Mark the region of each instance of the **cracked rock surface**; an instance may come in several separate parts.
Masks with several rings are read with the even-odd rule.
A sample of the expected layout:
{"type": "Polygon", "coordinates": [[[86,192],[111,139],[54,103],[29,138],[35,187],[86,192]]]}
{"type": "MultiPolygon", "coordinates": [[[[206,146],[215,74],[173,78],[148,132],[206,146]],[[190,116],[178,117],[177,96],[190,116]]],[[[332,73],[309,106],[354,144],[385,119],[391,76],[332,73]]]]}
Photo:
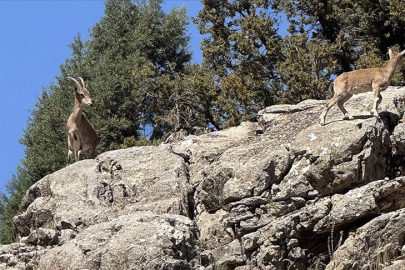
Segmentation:
{"type": "Polygon", "coordinates": [[[355,116],[353,120],[343,120],[338,107],[330,109],[325,126],[319,126],[319,117],[327,101],[307,100],[296,105],[277,105],[263,109],[259,114],[260,122],[246,122],[237,127],[198,136],[193,135],[154,147],[139,147],[103,153],[93,160],[83,160],[45,177],[28,190],[21,205],[21,211],[13,220],[20,242],[0,247],[0,269],[47,269],[51,265],[56,269],[270,269],[378,269],[403,269],[405,262],[405,168],[405,130],[402,121],[405,108],[405,89],[391,87],[382,93],[383,100],[380,106],[380,120],[369,114],[373,100],[371,93],[357,95],[347,102],[346,109],[355,116]]]}

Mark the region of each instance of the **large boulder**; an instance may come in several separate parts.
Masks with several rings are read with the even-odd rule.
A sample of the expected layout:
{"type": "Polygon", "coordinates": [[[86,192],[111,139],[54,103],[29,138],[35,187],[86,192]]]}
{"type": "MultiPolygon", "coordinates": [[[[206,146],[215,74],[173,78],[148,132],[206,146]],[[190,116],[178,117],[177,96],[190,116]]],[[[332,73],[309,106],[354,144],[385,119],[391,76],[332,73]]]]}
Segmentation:
{"type": "Polygon", "coordinates": [[[169,213],[187,216],[189,211],[188,198],[189,187],[185,163],[182,158],[174,154],[164,145],[159,147],[147,147],[133,148],[121,151],[113,151],[102,154],[94,160],[83,160],[45,177],[30,188],[22,203],[23,212],[14,218],[17,232],[22,237],[29,235],[32,230],[40,227],[57,230],[71,229],[79,231],[89,226],[109,221],[120,216],[129,214],[138,211],[151,211],[157,214],[169,213]]]}
{"type": "Polygon", "coordinates": [[[401,209],[377,217],[372,220],[349,235],[343,244],[334,252],[331,260],[326,269],[341,270],[345,269],[349,270],[354,269],[403,269],[404,264],[404,260],[394,261],[398,257],[403,258],[405,239],[405,209],[401,209]]]}
{"type": "Polygon", "coordinates": [[[54,269],[135,269],[180,269],[191,269],[190,261],[197,255],[193,253],[197,233],[196,228],[191,220],[183,216],[166,214],[160,215],[140,211],[130,215],[123,215],[113,220],[93,225],[87,228],[70,241],[61,246],[57,246],[46,253],[39,262],[39,269],[46,269],[50,266],[54,269]]]}
{"type": "Polygon", "coordinates": [[[403,225],[405,184],[403,164],[405,157],[405,134],[402,119],[405,108],[405,90],[391,87],[383,93],[379,120],[369,114],[373,100],[371,93],[354,96],[346,104],[346,109],[354,115],[354,120],[342,120],[343,116],[337,107],[332,108],[327,116],[325,126],[319,125],[319,117],[327,101],[307,100],[295,105],[279,105],[266,108],[259,112],[259,122],[246,122],[237,127],[201,135],[175,138],[157,147],[137,147],[103,153],[94,160],[85,160],[73,164],[40,180],[28,190],[22,204],[20,213],[13,219],[20,242],[0,248],[0,267],[13,267],[17,269],[46,269],[51,265],[58,269],[233,269],[371,269],[378,263],[389,269],[401,269],[405,255],[403,225]]]}

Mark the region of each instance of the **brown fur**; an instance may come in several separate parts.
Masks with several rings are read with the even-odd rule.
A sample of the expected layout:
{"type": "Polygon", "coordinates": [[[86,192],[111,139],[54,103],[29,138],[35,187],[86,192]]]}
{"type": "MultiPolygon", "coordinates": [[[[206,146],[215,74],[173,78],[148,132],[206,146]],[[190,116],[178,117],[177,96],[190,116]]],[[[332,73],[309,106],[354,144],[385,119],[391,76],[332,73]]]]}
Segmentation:
{"type": "Polygon", "coordinates": [[[399,53],[395,53],[389,50],[390,61],[386,67],[376,68],[362,69],[344,73],[337,77],[333,83],[334,91],[335,93],[333,98],[329,101],[320,117],[321,126],[325,124],[326,115],[329,109],[337,103],[340,109],[344,115],[344,119],[350,119],[352,117],[343,106],[345,102],[349,100],[352,95],[366,92],[373,91],[374,95],[374,102],[372,112],[374,116],[379,117],[377,106],[381,103],[382,97],[380,93],[381,92],[387,89],[395,72],[396,68],[402,65],[402,57],[405,52],[405,50],[399,53]]]}
{"type": "Polygon", "coordinates": [[[80,160],[81,155],[86,154],[90,157],[93,157],[95,153],[95,149],[99,141],[99,138],[94,128],[88,120],[84,114],[82,110],[82,105],[92,105],[92,100],[88,91],[85,87],[83,79],[79,77],[82,83],[82,85],[75,79],[68,77],[76,83],[77,87],[75,90],[75,99],[74,108],[73,112],[68,119],[66,127],[68,138],[68,162],[70,163],[72,154],[76,161],[80,160]]]}

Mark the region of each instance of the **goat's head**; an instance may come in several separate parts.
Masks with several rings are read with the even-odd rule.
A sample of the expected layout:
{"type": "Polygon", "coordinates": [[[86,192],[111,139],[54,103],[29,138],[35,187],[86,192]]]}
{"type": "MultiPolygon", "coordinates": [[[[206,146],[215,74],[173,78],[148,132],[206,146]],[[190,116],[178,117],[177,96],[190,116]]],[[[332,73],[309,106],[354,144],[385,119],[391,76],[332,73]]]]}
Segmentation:
{"type": "Polygon", "coordinates": [[[85,86],[84,80],[80,77],[79,78],[81,82],[81,85],[75,78],[69,77],[66,78],[73,80],[76,84],[77,86],[75,89],[75,94],[80,103],[86,105],[92,105],[93,103],[89,92],[85,86]]]}
{"type": "Polygon", "coordinates": [[[396,66],[401,67],[402,67],[402,59],[403,61],[402,57],[405,53],[405,50],[401,52],[393,52],[390,48],[388,52],[389,53],[390,61],[394,61],[396,62],[396,66]]]}

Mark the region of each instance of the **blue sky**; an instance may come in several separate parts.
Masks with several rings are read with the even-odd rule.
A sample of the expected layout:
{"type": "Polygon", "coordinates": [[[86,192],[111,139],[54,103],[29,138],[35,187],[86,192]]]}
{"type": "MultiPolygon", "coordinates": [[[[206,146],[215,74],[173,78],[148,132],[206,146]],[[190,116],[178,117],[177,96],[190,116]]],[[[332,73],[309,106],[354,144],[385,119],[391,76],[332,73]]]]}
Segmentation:
{"type": "MultiPolygon", "coordinates": [[[[0,191],[5,193],[5,185],[16,173],[16,169],[24,155],[24,147],[17,142],[23,136],[23,132],[31,111],[34,107],[37,99],[41,95],[42,89],[50,85],[60,73],[59,66],[72,54],[68,45],[73,42],[73,38],[80,32],[83,39],[88,39],[91,28],[100,20],[104,13],[104,0],[58,1],[13,0],[15,1],[0,1],[0,87],[1,91],[0,106],[0,123],[1,127],[0,144],[0,191]]],[[[188,16],[193,17],[197,15],[202,6],[199,0],[178,1],[174,0],[164,0],[163,9],[167,12],[177,7],[188,6],[188,16]]],[[[202,59],[200,48],[201,37],[195,25],[190,21],[189,32],[191,36],[190,49],[193,53],[193,62],[201,63],[202,59]]]]}

